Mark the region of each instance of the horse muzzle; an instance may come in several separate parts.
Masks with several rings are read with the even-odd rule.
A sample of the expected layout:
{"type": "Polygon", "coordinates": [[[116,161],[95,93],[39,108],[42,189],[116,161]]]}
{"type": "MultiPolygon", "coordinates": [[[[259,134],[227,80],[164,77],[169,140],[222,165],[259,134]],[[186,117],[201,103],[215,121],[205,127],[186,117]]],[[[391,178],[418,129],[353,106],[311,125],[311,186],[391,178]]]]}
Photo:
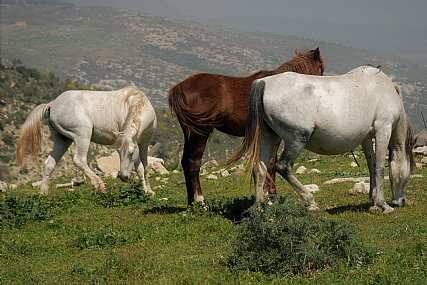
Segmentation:
{"type": "Polygon", "coordinates": [[[118,176],[122,182],[128,182],[129,180],[129,175],[125,175],[121,173],[120,172],[118,176]]]}

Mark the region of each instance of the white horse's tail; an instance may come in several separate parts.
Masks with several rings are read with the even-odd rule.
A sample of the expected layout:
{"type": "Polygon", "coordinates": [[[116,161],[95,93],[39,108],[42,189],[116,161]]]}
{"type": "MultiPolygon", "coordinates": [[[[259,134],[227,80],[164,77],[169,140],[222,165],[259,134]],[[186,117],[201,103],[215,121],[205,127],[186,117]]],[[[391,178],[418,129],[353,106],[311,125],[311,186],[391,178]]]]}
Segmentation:
{"type": "Polygon", "coordinates": [[[27,152],[31,152],[32,157],[38,169],[42,169],[38,160],[38,153],[40,150],[42,135],[41,131],[43,118],[50,107],[50,103],[48,104],[42,104],[36,107],[30,114],[27,118],[22,127],[18,141],[17,148],[16,158],[19,165],[23,165],[23,160],[27,152]]]}
{"type": "Polygon", "coordinates": [[[242,143],[238,150],[229,158],[223,163],[226,165],[230,165],[238,160],[245,155],[250,158],[250,170],[254,172],[255,177],[258,177],[260,162],[259,152],[260,144],[260,139],[263,123],[263,115],[264,111],[263,98],[265,87],[265,82],[262,80],[257,80],[252,83],[250,91],[250,95],[248,113],[248,117],[245,131],[245,135],[242,143]]]}

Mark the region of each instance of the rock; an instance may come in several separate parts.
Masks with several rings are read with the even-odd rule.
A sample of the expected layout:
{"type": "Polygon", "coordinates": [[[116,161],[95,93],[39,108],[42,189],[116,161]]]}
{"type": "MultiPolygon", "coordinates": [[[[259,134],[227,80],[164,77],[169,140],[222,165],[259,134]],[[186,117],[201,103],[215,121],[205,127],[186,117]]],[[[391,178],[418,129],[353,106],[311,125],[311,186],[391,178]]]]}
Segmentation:
{"type": "Polygon", "coordinates": [[[234,177],[243,177],[245,174],[244,170],[240,169],[237,169],[230,174],[230,175],[234,177]]]}
{"type": "Polygon", "coordinates": [[[363,181],[357,183],[349,190],[349,194],[351,195],[355,195],[359,193],[365,194],[369,194],[370,188],[370,183],[367,183],[363,181]]]}
{"type": "Polygon", "coordinates": [[[216,180],[219,178],[215,175],[211,174],[207,176],[207,179],[210,180],[216,180]]]}
{"type": "Polygon", "coordinates": [[[8,188],[8,184],[2,181],[0,181],[0,192],[6,192],[7,188],[8,188]]]}
{"type": "Polygon", "coordinates": [[[309,174],[314,173],[315,174],[319,174],[322,172],[320,170],[313,168],[315,169],[313,169],[308,172],[309,174]]]}
{"type": "Polygon", "coordinates": [[[221,168],[220,173],[222,177],[226,177],[230,176],[230,174],[226,169],[222,169],[221,168]]]}
{"type": "Polygon", "coordinates": [[[169,171],[163,166],[164,162],[164,160],[162,159],[149,156],[147,157],[148,163],[148,165],[156,172],[162,174],[169,174],[169,171]]]}
{"type": "Polygon", "coordinates": [[[42,181],[35,181],[37,182],[33,182],[32,185],[33,188],[38,187],[40,187],[42,183],[42,181]]]}
{"type": "Polygon", "coordinates": [[[307,168],[303,166],[301,166],[296,170],[296,174],[306,174],[307,172],[307,168]]]}
{"type": "Polygon", "coordinates": [[[422,146],[424,147],[419,147],[415,148],[413,152],[415,153],[422,154],[427,154],[427,146],[422,146]]]}
{"type": "Polygon", "coordinates": [[[216,167],[218,166],[218,162],[216,160],[212,160],[207,162],[200,168],[203,169],[209,168],[216,167]]]}
{"type": "Polygon", "coordinates": [[[308,157],[309,160],[311,161],[315,161],[319,159],[321,155],[316,153],[310,153],[308,157]]]}
{"type": "Polygon", "coordinates": [[[106,157],[100,157],[96,159],[97,167],[98,165],[99,170],[106,174],[114,172],[118,172],[120,168],[120,158],[117,152],[113,152],[110,156],[106,157]]]}
{"type": "Polygon", "coordinates": [[[353,167],[358,167],[358,164],[354,161],[352,162],[351,162],[350,166],[353,167]]]}
{"type": "Polygon", "coordinates": [[[320,190],[318,185],[314,184],[307,184],[309,185],[304,185],[309,192],[314,193],[319,191],[320,190]]]}

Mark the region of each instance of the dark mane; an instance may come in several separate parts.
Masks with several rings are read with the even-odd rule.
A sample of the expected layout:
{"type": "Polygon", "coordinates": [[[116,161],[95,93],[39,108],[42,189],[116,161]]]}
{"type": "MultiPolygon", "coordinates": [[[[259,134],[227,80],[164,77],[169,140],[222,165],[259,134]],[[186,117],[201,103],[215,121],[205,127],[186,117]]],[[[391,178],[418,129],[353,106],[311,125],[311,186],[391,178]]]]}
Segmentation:
{"type": "Polygon", "coordinates": [[[290,71],[305,74],[315,74],[318,72],[317,67],[315,63],[321,61],[323,71],[324,67],[323,60],[319,55],[318,49],[314,50],[306,51],[301,52],[297,50],[297,56],[289,61],[284,63],[274,70],[262,70],[255,73],[251,75],[257,79],[290,71]]]}

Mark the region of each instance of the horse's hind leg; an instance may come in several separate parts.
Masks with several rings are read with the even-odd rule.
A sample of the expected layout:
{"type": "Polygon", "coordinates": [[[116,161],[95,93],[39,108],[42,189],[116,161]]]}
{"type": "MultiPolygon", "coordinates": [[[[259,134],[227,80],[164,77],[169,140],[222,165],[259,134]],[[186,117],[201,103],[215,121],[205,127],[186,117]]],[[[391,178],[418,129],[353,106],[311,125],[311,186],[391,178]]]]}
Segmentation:
{"type": "Polygon", "coordinates": [[[285,179],[297,192],[303,200],[309,204],[309,210],[314,210],[319,209],[315,201],[313,196],[299,180],[295,176],[292,172],[292,169],[295,161],[303,150],[305,146],[305,142],[303,141],[308,141],[309,135],[302,134],[295,138],[284,142],[284,150],[280,158],[275,167],[277,172],[282,175],[285,179]],[[302,140],[298,140],[297,138],[305,138],[302,140]]]}
{"type": "Polygon", "coordinates": [[[42,173],[42,182],[40,190],[40,194],[48,194],[49,184],[49,180],[50,176],[54,169],[56,165],[70,146],[72,142],[72,140],[66,137],[59,133],[52,127],[50,127],[51,132],[54,144],[53,149],[51,153],[45,161],[45,164],[42,173]]]}
{"type": "Polygon", "coordinates": [[[185,141],[183,154],[181,162],[183,169],[185,177],[187,191],[188,205],[190,205],[194,202],[203,202],[204,198],[202,193],[199,176],[202,158],[206,145],[209,135],[204,136],[192,133],[188,136],[184,131],[185,141]]]}
{"type": "Polygon", "coordinates": [[[76,138],[74,141],[76,146],[73,160],[74,164],[86,174],[89,178],[91,182],[94,186],[100,190],[100,192],[105,193],[105,186],[101,179],[90,169],[87,163],[87,155],[90,144],[90,137],[91,135],[89,131],[86,135],[87,139],[76,138]]]}
{"type": "Polygon", "coordinates": [[[139,159],[136,160],[134,164],[137,173],[143,184],[143,188],[145,192],[154,195],[155,193],[151,188],[148,178],[148,165],[147,158],[148,146],[149,142],[148,141],[138,145],[139,147],[139,159]]]}
{"type": "Polygon", "coordinates": [[[281,139],[278,139],[275,146],[268,163],[267,167],[267,171],[271,179],[269,179],[265,182],[264,187],[264,191],[265,195],[270,194],[277,194],[277,191],[275,183],[275,175],[276,173],[275,168],[275,164],[277,160],[277,153],[279,149],[281,143],[281,139]]]}
{"type": "MultiPolygon", "coordinates": [[[[264,168],[259,169],[259,173],[258,178],[253,172],[256,191],[256,197],[257,201],[261,200],[269,194],[276,194],[275,192],[273,193],[270,192],[270,186],[275,184],[274,183],[273,177],[270,176],[272,167],[274,169],[274,165],[270,165],[273,156],[275,157],[277,152],[278,140],[280,142],[279,137],[268,125],[264,124],[262,133],[261,137],[259,153],[261,163],[267,168],[267,173],[266,173],[264,168]],[[268,173],[269,177],[267,179],[266,175],[268,173]]],[[[273,159],[275,164],[276,159],[273,159]]]]}

